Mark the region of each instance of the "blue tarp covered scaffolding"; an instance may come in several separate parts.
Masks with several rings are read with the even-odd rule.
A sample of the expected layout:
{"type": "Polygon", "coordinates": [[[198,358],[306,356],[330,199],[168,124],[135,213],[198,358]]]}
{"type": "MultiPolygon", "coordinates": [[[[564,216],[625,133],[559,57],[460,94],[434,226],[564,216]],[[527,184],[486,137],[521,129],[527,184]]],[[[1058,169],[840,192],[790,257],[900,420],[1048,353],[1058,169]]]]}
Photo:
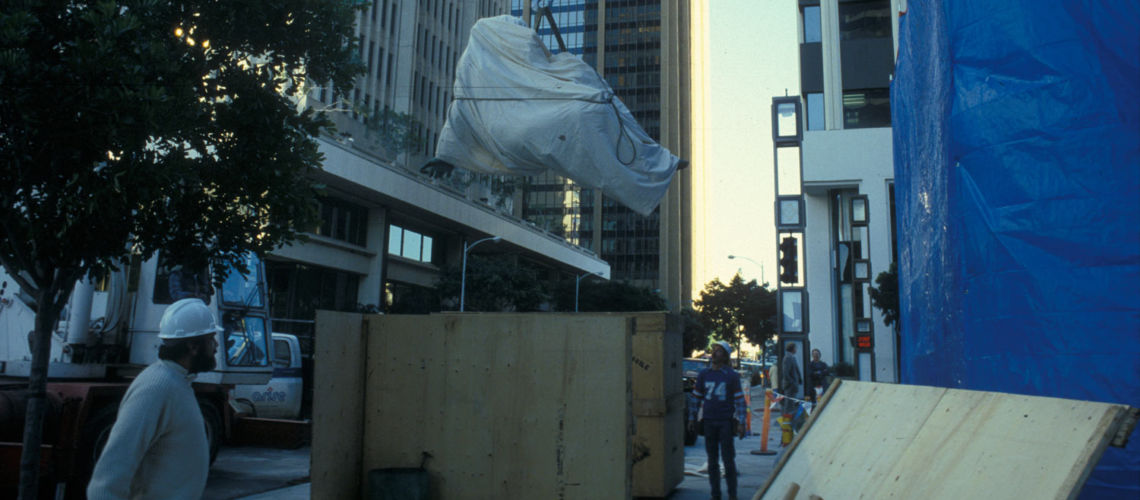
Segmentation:
{"type": "MultiPolygon", "coordinates": [[[[898,214],[903,382],[1119,403],[1140,407],[1140,3],[1133,1],[911,1],[901,17],[898,62],[891,92],[898,214]]],[[[1140,498],[1140,429],[1125,449],[1109,448],[1084,488],[1083,498],[1140,498]]]]}

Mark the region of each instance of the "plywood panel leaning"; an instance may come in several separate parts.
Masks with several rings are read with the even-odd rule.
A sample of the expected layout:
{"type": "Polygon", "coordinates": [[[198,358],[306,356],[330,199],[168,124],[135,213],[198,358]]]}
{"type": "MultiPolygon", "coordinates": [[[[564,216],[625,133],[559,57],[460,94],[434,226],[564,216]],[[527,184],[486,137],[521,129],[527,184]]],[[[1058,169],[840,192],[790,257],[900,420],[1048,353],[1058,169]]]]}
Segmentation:
{"type": "Polygon", "coordinates": [[[795,483],[801,494],[830,498],[1075,498],[1090,471],[1115,436],[1134,427],[1136,410],[1123,405],[988,392],[905,385],[844,381],[826,398],[756,498],[779,498],[795,483]]]}

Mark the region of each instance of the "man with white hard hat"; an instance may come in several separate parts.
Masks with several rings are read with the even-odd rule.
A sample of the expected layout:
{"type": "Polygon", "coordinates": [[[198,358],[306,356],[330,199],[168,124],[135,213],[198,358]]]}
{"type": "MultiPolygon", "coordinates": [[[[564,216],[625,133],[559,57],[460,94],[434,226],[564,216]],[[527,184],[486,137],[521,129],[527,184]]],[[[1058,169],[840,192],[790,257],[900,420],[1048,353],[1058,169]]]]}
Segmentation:
{"type": "Polygon", "coordinates": [[[89,483],[87,493],[88,499],[200,499],[205,488],[209,464],[209,448],[204,422],[191,383],[196,374],[214,369],[219,328],[213,313],[200,298],[185,298],[168,307],[161,319],[158,337],[163,340],[158,352],[159,360],[144,369],[131,384],[119,406],[118,415],[89,483]]]}
{"type": "MultiPolygon", "coordinates": [[[[737,500],[737,474],[735,462],[735,449],[733,440],[734,436],[744,437],[744,423],[747,410],[739,374],[733,370],[729,364],[732,346],[724,340],[712,343],[711,366],[699,373],[692,395],[699,403],[693,410],[701,412],[701,423],[708,460],[708,469],[712,498],[720,500],[721,496],[718,454],[724,465],[724,473],[729,499],[737,500]]],[[[697,421],[697,415],[690,415],[690,425],[697,421]]]]}

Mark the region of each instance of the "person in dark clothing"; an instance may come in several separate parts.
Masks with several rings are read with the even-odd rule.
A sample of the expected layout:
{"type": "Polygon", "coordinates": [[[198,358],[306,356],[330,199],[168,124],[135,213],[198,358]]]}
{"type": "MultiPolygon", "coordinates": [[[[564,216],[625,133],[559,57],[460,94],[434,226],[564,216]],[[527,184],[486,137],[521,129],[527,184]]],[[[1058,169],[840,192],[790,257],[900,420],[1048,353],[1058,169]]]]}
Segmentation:
{"type": "Polygon", "coordinates": [[[798,360],[796,355],[797,349],[797,344],[793,343],[787,343],[785,350],[786,353],[782,361],[780,381],[781,391],[785,398],[783,404],[784,409],[783,413],[788,416],[794,413],[797,407],[797,403],[789,398],[797,398],[800,387],[803,383],[803,379],[798,360]]]}
{"type": "MultiPolygon", "coordinates": [[[[733,437],[738,436],[743,437],[746,412],[745,400],[739,375],[728,365],[732,349],[727,341],[714,342],[710,366],[699,373],[692,395],[699,402],[692,410],[700,415],[708,461],[709,480],[713,499],[721,499],[719,458],[724,464],[724,475],[730,500],[737,500],[737,476],[733,437]]],[[[695,425],[698,415],[690,415],[689,425],[695,425]]]]}
{"type": "Polygon", "coordinates": [[[818,348],[811,351],[811,360],[808,367],[808,374],[807,397],[808,401],[816,402],[817,397],[816,388],[820,386],[821,390],[826,390],[829,381],[830,369],[827,363],[821,361],[821,352],[818,348]]]}

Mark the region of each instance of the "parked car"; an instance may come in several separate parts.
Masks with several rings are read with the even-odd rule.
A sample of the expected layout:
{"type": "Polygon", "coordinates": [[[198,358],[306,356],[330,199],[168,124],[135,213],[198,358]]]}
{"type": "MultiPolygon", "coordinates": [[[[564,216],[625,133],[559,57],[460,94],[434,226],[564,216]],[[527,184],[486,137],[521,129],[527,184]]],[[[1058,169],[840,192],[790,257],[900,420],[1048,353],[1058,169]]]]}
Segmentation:
{"type": "Polygon", "coordinates": [[[769,365],[758,361],[741,361],[741,369],[746,371],[752,386],[759,386],[768,387],[770,370],[773,365],[769,365]]]}
{"type": "Polygon", "coordinates": [[[698,434],[695,429],[691,431],[688,424],[690,411],[697,404],[691,394],[695,386],[696,381],[700,371],[708,367],[709,363],[709,359],[699,358],[685,358],[682,363],[683,387],[686,396],[685,399],[686,403],[684,411],[684,442],[685,446],[691,446],[696,442],[698,434]]]}

